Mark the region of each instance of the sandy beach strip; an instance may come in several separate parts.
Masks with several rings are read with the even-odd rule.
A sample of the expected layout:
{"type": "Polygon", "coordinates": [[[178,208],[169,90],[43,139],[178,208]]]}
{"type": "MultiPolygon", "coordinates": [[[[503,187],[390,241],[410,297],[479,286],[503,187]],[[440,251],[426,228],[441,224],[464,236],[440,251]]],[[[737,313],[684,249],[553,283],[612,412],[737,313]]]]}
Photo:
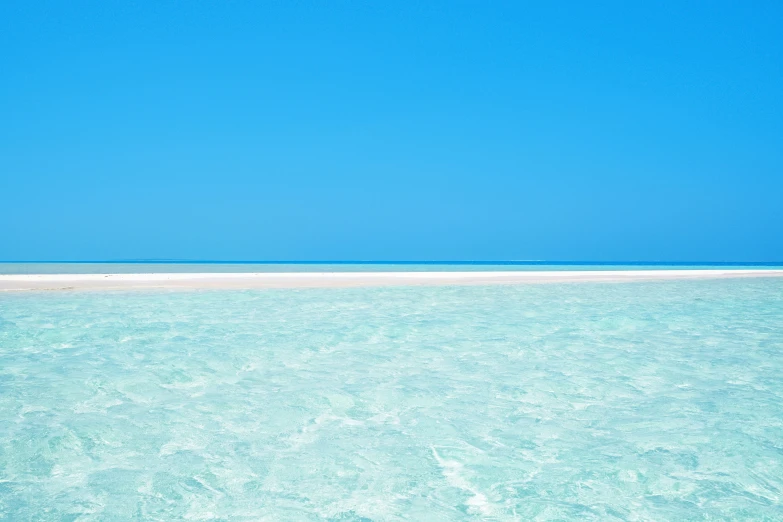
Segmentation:
{"type": "Polygon", "coordinates": [[[758,270],[751,269],[721,270],[717,269],[671,270],[655,270],[522,271],[471,271],[373,272],[229,273],[65,274],[16,274],[0,275],[0,291],[111,289],[244,289],[267,288],[346,287],[432,285],[472,285],[505,284],[585,282],[617,282],[774,277],[783,277],[783,270],[774,269],[758,270]]]}

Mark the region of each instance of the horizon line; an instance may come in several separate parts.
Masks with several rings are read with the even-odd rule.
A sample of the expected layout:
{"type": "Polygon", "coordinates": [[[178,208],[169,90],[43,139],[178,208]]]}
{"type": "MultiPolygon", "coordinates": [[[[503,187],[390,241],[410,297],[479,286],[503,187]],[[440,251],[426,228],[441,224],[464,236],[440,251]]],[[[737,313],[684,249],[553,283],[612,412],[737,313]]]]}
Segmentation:
{"type": "Polygon", "coordinates": [[[690,265],[747,265],[770,266],[783,266],[783,261],[668,261],[634,260],[613,261],[597,260],[444,260],[254,260],[164,259],[127,259],[105,260],[0,260],[4,264],[226,264],[291,265],[358,265],[362,264],[379,265],[540,265],[690,265]]]}

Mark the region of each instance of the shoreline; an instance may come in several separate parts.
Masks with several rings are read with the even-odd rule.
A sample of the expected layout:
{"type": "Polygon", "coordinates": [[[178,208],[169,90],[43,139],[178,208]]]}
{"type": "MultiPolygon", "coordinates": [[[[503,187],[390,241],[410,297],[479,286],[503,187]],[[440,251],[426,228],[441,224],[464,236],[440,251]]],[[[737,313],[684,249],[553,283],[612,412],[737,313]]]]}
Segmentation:
{"type": "Polygon", "coordinates": [[[626,282],[783,277],[783,270],[770,269],[764,270],[741,269],[733,270],[705,269],[683,270],[665,270],[498,271],[440,272],[289,272],[247,273],[171,273],[87,274],[0,274],[0,291],[24,291],[158,289],[251,289],[274,288],[322,288],[398,286],[484,285],[583,282],[626,282]]]}

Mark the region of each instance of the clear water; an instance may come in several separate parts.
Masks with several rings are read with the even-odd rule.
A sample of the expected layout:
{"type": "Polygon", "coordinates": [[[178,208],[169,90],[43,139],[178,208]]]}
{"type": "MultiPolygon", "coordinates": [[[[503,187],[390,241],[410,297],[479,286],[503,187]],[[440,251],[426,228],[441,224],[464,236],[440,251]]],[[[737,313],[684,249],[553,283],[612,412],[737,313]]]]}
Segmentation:
{"type": "Polygon", "coordinates": [[[25,520],[551,520],[782,520],[783,512],[783,281],[771,279],[641,283],[234,291],[9,293],[0,295],[0,519],[25,520]]]}

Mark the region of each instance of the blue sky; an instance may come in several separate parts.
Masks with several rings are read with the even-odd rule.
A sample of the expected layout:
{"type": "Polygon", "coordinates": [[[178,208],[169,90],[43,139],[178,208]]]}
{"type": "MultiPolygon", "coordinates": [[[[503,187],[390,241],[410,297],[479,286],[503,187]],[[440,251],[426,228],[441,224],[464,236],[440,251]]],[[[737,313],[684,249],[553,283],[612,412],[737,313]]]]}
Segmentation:
{"type": "Polygon", "coordinates": [[[783,30],[783,3],[775,1],[735,2],[340,2],[32,2],[10,0],[0,3],[0,260],[136,259],[141,258],[290,260],[337,259],[470,259],[783,261],[783,30]]]}

